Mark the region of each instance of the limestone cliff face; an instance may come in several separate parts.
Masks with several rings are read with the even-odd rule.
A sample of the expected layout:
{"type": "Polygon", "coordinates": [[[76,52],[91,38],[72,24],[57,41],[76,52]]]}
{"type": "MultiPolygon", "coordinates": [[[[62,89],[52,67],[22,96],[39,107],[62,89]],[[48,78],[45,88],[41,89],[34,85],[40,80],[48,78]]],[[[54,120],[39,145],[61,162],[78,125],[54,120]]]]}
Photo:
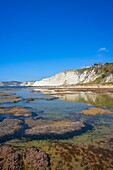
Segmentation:
{"type": "Polygon", "coordinates": [[[92,67],[79,70],[71,70],[59,73],[60,74],[56,74],[56,75],[49,78],[43,79],[41,81],[37,81],[32,85],[35,86],[54,86],[69,85],[80,84],[92,82],[93,83],[109,82],[113,82],[113,63],[107,63],[104,65],[96,64],[93,66],[92,67]]]}
{"type": "Polygon", "coordinates": [[[49,78],[44,79],[40,81],[35,82],[33,86],[53,86],[68,85],[82,83],[86,83],[90,81],[91,79],[92,81],[96,79],[97,77],[93,71],[89,73],[88,71],[84,71],[83,73],[79,73],[78,71],[67,71],[65,72],[64,72],[57,74],[56,75],[49,78]]]}

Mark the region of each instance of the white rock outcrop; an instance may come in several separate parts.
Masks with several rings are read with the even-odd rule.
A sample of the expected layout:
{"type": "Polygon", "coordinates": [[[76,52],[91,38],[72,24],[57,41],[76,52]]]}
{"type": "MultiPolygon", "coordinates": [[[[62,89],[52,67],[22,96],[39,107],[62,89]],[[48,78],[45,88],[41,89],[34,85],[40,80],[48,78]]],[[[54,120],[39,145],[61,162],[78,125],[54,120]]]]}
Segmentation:
{"type": "Polygon", "coordinates": [[[113,82],[113,74],[111,74],[106,78],[106,82],[113,82]]]}
{"type": "Polygon", "coordinates": [[[46,78],[39,81],[37,81],[32,85],[35,86],[58,86],[73,85],[82,84],[91,82],[92,83],[98,84],[99,83],[104,83],[113,82],[113,63],[107,63],[105,64],[95,64],[91,67],[88,66],[87,68],[76,70],[70,70],[56,74],[56,75],[49,78],[46,78]]]}
{"type": "Polygon", "coordinates": [[[32,86],[34,83],[34,81],[27,81],[29,82],[24,82],[19,85],[21,86],[32,86]]]}
{"type": "Polygon", "coordinates": [[[76,71],[68,71],[62,72],[58,74],[56,74],[56,75],[49,78],[43,79],[41,81],[37,81],[32,85],[35,86],[54,86],[69,85],[82,83],[86,83],[92,81],[94,81],[97,77],[98,79],[98,75],[95,74],[94,70],[88,71],[89,70],[85,70],[85,71],[81,73],[82,72],[76,71]]]}

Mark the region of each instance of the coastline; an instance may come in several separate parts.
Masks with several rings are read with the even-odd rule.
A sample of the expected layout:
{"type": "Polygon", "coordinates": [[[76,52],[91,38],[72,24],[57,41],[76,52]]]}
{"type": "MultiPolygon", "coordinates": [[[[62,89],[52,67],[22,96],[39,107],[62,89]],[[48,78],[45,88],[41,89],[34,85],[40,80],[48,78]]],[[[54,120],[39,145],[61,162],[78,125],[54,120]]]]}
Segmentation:
{"type": "Polygon", "coordinates": [[[33,88],[33,91],[38,92],[38,91],[41,92],[39,91],[46,93],[46,92],[48,93],[50,92],[52,94],[63,93],[67,92],[66,93],[83,92],[89,92],[104,93],[113,93],[113,85],[71,85],[69,86],[38,86],[33,88]]]}

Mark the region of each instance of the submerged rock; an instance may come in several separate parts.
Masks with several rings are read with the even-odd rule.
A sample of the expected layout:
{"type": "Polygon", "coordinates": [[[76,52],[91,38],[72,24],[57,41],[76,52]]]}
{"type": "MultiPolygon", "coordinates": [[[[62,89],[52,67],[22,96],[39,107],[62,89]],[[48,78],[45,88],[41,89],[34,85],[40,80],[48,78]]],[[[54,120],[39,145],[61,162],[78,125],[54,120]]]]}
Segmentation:
{"type": "Polygon", "coordinates": [[[24,99],[18,96],[6,96],[0,99],[0,103],[9,102],[13,103],[21,101],[25,100],[24,99]]]}
{"type": "Polygon", "coordinates": [[[32,116],[32,112],[28,109],[24,107],[16,106],[18,107],[10,107],[6,108],[2,107],[0,109],[0,114],[14,114],[16,116],[21,116],[28,117],[32,116]]]}
{"type": "Polygon", "coordinates": [[[43,97],[33,98],[28,98],[26,101],[28,102],[36,100],[49,100],[47,101],[52,100],[58,99],[58,97],[47,95],[48,96],[44,95],[43,97]]]}
{"type": "Polygon", "coordinates": [[[0,123],[0,137],[4,137],[8,135],[11,135],[18,131],[22,128],[22,121],[21,120],[13,119],[6,119],[1,122],[0,123]]]}
{"type": "Polygon", "coordinates": [[[39,117],[39,119],[35,119],[37,120],[31,118],[27,118],[25,119],[25,123],[30,127],[42,126],[43,124],[43,126],[48,124],[47,123],[44,119],[43,119],[39,117]]]}
{"type": "Polygon", "coordinates": [[[55,122],[51,123],[47,123],[41,124],[41,121],[39,121],[39,125],[37,120],[37,125],[31,128],[32,129],[27,129],[26,132],[26,134],[64,134],[70,132],[77,131],[83,128],[84,127],[86,126],[81,122],[77,121],[78,122],[63,121],[55,122]]]}
{"type": "Polygon", "coordinates": [[[45,100],[53,100],[58,99],[58,97],[52,96],[49,97],[45,100]]]}
{"type": "Polygon", "coordinates": [[[0,96],[10,96],[15,94],[16,93],[7,92],[3,92],[5,93],[0,93],[0,96]]]}
{"type": "Polygon", "coordinates": [[[6,87],[8,88],[2,88],[4,87],[0,88],[0,91],[6,91],[6,90],[10,91],[14,90],[13,91],[21,89],[15,86],[14,88],[6,87]]]}
{"type": "Polygon", "coordinates": [[[87,110],[82,110],[82,112],[81,113],[92,116],[99,114],[113,114],[113,112],[112,111],[99,108],[91,108],[87,110]]]}
{"type": "Polygon", "coordinates": [[[42,151],[37,150],[39,149],[34,148],[30,148],[20,149],[15,147],[7,146],[4,146],[0,147],[0,169],[7,170],[32,170],[46,170],[49,164],[49,159],[48,155],[47,155],[42,151]]]}
{"type": "Polygon", "coordinates": [[[27,98],[26,101],[28,102],[33,101],[38,99],[36,98],[27,98]]]}

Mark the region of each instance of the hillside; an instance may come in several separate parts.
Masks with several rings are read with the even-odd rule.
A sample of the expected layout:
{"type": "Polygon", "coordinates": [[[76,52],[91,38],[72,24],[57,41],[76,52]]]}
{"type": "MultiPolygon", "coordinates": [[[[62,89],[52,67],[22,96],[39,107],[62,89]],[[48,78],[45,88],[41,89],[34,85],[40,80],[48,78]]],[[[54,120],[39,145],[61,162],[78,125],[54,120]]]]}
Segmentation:
{"type": "Polygon", "coordinates": [[[0,82],[0,86],[20,86],[22,82],[14,81],[8,81],[4,82],[0,82]]]}
{"type": "Polygon", "coordinates": [[[9,81],[5,82],[0,82],[0,86],[32,86],[33,85],[35,81],[22,82],[14,81],[9,81]]]}
{"type": "Polygon", "coordinates": [[[113,83],[113,63],[107,63],[105,64],[95,64],[91,67],[86,68],[82,69],[74,70],[70,70],[56,74],[56,75],[49,78],[43,79],[41,81],[37,81],[32,85],[35,86],[55,86],[68,85],[81,84],[90,83],[94,84],[103,83],[113,83]]]}

